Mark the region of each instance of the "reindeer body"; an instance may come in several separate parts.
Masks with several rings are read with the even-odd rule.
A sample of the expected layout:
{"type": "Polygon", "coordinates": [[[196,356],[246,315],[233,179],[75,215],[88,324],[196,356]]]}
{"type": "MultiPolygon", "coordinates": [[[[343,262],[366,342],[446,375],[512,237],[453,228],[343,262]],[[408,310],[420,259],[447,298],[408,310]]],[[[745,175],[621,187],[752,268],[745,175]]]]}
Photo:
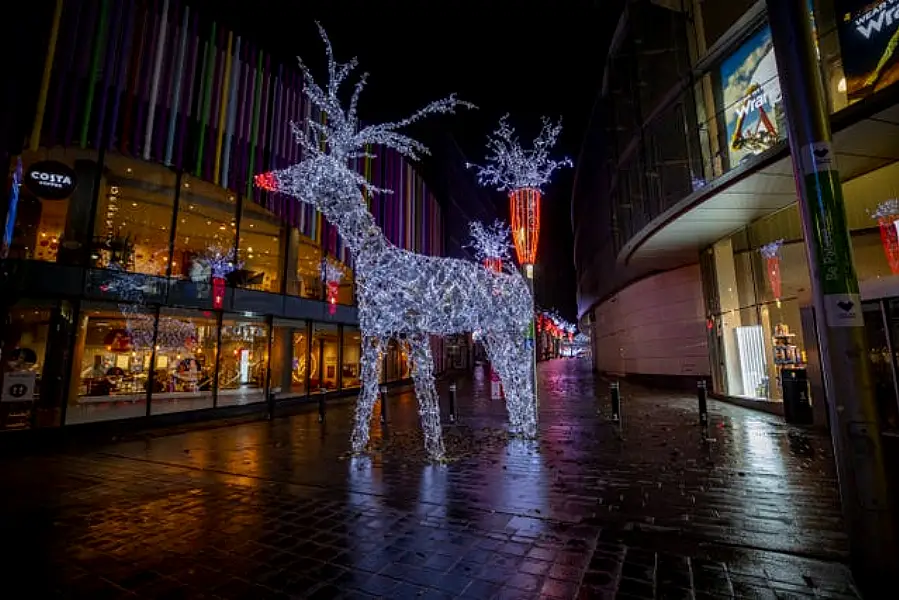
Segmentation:
{"type": "Polygon", "coordinates": [[[273,189],[296,190],[299,198],[313,204],[335,226],[354,257],[356,292],[362,341],[362,387],[357,405],[352,445],[355,452],[363,452],[367,445],[373,409],[378,397],[382,353],[388,339],[395,338],[408,346],[427,453],[432,459],[439,460],[444,456],[438,397],[434,383],[430,335],[479,332],[485,342],[489,356],[504,385],[511,433],[531,437],[536,435],[529,350],[524,335],[533,315],[533,302],[525,281],[519,273],[498,273],[470,261],[417,254],[397,247],[387,240],[371,215],[355,182],[349,177],[314,178],[312,174],[322,171],[326,157],[316,157],[284,170],[271,173],[273,189]],[[316,181],[314,186],[297,186],[298,182],[316,181]]]}

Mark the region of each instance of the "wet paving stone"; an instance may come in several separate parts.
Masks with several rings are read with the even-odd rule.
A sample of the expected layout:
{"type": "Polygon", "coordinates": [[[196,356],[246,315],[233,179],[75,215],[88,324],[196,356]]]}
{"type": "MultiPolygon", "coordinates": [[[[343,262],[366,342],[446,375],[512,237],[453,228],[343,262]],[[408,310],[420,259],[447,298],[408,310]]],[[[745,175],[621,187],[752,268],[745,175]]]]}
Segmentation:
{"type": "Polygon", "coordinates": [[[858,598],[845,563],[847,555],[828,440],[815,433],[786,426],[780,418],[710,401],[711,425],[707,435],[697,425],[695,398],[623,385],[623,424],[610,422],[605,383],[595,380],[588,363],[571,360],[541,364],[540,440],[513,440],[506,434],[503,402],[489,400],[489,379],[482,370],[458,381],[457,422],[446,427],[448,463],[429,465],[422,452],[415,400],[409,391],[391,391],[389,425],[374,424],[372,451],[362,458],[347,455],[352,403],[329,404],[324,425],[312,414],[145,437],[80,452],[0,460],[4,489],[0,497],[0,575],[13,586],[3,598],[467,598],[474,599],[561,598],[858,598]]]}

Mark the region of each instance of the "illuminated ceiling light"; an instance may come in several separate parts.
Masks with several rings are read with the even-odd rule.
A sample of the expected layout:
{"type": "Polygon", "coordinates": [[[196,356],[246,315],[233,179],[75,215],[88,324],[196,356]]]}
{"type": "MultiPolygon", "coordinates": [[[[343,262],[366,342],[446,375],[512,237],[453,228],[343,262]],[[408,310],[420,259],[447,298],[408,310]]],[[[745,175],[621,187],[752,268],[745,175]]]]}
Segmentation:
{"type": "Polygon", "coordinates": [[[847,89],[847,81],[845,77],[842,77],[839,81],[837,85],[837,88],[838,92],[842,93],[846,93],[847,89]]]}

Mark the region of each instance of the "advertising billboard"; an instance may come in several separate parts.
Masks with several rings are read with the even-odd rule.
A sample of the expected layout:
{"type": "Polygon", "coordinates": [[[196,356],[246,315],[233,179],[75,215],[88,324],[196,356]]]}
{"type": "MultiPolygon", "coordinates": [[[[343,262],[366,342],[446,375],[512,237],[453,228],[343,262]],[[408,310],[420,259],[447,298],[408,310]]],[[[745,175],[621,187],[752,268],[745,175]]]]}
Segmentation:
{"type": "Polygon", "coordinates": [[[719,71],[721,86],[720,91],[726,127],[727,145],[730,167],[735,167],[743,161],[766,150],[784,138],[786,134],[781,91],[770,28],[765,27],[748,40],[722,63],[719,71]]]}
{"type": "Polygon", "coordinates": [[[899,81],[899,0],[835,0],[843,67],[847,91],[850,101],[859,99],[899,81]]]}

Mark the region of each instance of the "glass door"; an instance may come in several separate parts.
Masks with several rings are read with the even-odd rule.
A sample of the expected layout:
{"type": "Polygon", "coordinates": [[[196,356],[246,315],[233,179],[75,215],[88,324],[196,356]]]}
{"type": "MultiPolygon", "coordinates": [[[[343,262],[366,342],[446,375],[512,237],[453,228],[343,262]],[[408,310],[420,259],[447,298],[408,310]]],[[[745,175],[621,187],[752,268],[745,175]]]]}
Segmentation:
{"type": "Polygon", "coordinates": [[[869,348],[867,354],[871,371],[881,423],[884,430],[891,431],[899,430],[899,396],[896,385],[896,362],[895,341],[899,339],[899,300],[894,299],[885,301],[871,301],[863,304],[863,313],[869,348]]]}

